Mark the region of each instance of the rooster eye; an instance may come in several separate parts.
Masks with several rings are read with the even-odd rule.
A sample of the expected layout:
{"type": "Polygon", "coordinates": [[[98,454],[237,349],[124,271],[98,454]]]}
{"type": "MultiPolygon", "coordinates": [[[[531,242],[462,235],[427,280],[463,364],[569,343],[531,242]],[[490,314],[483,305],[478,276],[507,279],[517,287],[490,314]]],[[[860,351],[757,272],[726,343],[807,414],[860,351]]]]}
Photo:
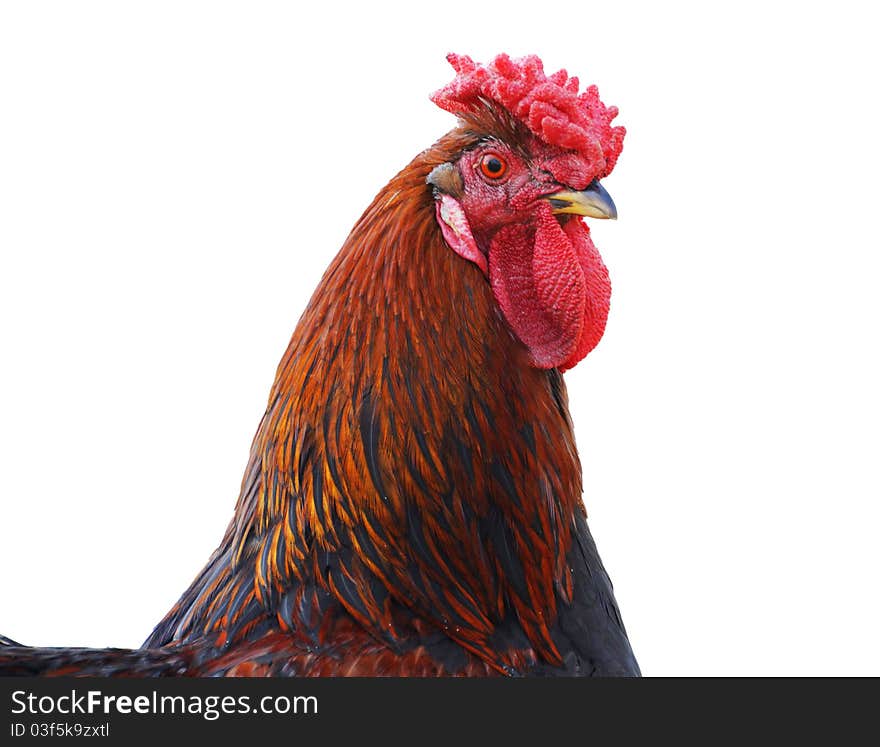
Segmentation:
{"type": "Polygon", "coordinates": [[[493,153],[490,153],[483,156],[480,162],[480,169],[482,173],[487,179],[494,180],[499,180],[507,173],[507,164],[501,157],[493,153]]]}

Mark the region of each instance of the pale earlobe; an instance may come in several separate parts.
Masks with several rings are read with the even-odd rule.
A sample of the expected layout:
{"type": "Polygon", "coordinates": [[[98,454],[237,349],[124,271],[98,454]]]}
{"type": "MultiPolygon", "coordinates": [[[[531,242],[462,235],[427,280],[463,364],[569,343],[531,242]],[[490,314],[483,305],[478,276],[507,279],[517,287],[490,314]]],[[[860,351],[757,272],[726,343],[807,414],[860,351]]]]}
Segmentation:
{"type": "Polygon", "coordinates": [[[445,241],[454,252],[477,265],[488,278],[488,267],[485,255],[478,247],[472,233],[466,216],[459,202],[448,194],[439,194],[436,201],[436,217],[445,241]]]}

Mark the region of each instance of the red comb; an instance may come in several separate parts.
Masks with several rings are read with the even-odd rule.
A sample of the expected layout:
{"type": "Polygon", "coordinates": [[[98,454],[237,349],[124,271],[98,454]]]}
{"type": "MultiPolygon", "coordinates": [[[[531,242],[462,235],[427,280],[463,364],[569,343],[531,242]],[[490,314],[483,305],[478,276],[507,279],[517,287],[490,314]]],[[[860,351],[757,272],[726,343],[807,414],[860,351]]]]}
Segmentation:
{"type": "Polygon", "coordinates": [[[618,112],[617,107],[606,107],[600,100],[596,86],[591,86],[579,94],[579,81],[562,70],[548,77],[544,74],[542,61],[535,54],[514,60],[505,54],[500,54],[488,65],[476,64],[469,56],[450,54],[446,57],[457,73],[455,80],[431,95],[431,100],[443,109],[466,119],[468,114],[477,112],[491,102],[501,106],[522,123],[535,135],[548,144],[573,151],[593,165],[591,170],[600,178],[612,170],[621,151],[625,128],[609,124],[618,112]]]}

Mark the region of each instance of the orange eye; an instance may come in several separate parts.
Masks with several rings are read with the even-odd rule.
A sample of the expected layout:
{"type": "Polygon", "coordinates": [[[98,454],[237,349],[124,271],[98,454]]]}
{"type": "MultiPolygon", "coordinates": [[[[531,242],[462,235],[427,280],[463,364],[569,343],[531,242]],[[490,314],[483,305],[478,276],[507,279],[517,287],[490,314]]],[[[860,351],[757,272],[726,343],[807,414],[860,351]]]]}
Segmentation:
{"type": "Polygon", "coordinates": [[[488,179],[496,181],[504,177],[507,172],[507,164],[499,155],[492,153],[487,153],[480,159],[480,169],[483,175],[488,179]]]}

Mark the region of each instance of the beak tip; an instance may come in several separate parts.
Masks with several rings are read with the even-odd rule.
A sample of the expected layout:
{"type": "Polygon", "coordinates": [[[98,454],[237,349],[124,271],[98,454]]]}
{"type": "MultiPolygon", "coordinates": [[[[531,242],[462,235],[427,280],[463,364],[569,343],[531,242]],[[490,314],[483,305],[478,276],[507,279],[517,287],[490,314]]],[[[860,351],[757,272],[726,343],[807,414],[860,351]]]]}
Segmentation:
{"type": "Polygon", "coordinates": [[[554,213],[572,213],[587,217],[616,220],[618,216],[616,206],[610,195],[598,181],[593,181],[587,189],[580,191],[561,191],[547,196],[554,208],[554,213]]]}

